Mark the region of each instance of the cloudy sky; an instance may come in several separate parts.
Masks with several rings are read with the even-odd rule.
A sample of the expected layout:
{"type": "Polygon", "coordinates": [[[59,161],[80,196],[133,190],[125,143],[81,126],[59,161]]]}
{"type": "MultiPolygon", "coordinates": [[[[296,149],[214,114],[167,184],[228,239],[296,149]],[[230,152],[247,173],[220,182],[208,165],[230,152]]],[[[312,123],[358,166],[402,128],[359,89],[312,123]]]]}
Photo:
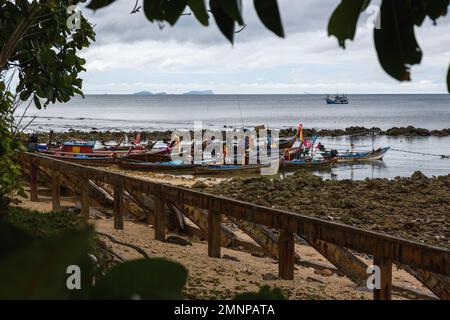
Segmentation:
{"type": "Polygon", "coordinates": [[[433,26],[431,21],[427,20],[422,28],[416,28],[416,34],[424,54],[422,64],[412,68],[413,83],[400,83],[388,77],[380,67],[375,54],[371,30],[366,24],[371,15],[367,12],[361,15],[355,42],[348,42],[346,51],[338,47],[337,40],[327,36],[327,21],[339,0],[278,0],[286,35],[286,39],[280,39],[264,28],[256,15],[252,1],[244,0],[244,17],[247,27],[241,33],[236,34],[234,47],[223,37],[210,16],[210,27],[206,28],[199,24],[193,16],[182,16],[174,28],[167,25],[161,30],[158,25],[149,22],[142,12],[130,16],[135,1],[122,0],[94,13],[87,9],[82,9],[83,14],[94,24],[98,41],[82,53],[87,60],[87,71],[83,76],[85,93],[131,93],[143,90],[157,92],[180,93],[191,90],[212,90],[216,93],[245,93],[258,94],[287,93],[292,94],[308,92],[313,93],[446,93],[445,81],[450,57],[450,16],[440,19],[437,26],[433,26]]]}

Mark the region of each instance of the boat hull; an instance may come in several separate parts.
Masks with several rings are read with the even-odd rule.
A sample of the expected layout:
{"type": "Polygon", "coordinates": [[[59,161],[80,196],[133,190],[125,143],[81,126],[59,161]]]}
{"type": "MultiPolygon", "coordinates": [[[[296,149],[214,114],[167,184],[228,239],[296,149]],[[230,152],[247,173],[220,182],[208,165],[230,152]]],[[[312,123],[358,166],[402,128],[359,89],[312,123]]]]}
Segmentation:
{"type": "Polygon", "coordinates": [[[51,158],[55,159],[72,163],[84,165],[89,166],[107,166],[112,164],[115,162],[115,158],[109,157],[104,157],[86,156],[82,157],[72,156],[67,156],[48,153],[40,153],[47,157],[51,157],[51,158]]]}
{"type": "Polygon", "coordinates": [[[389,151],[390,147],[385,147],[373,151],[362,153],[358,153],[338,154],[334,159],[339,163],[360,162],[379,160],[382,160],[386,153],[389,151]]]}
{"type": "Polygon", "coordinates": [[[322,168],[331,168],[335,161],[331,160],[312,160],[300,159],[298,160],[284,160],[280,165],[281,168],[295,168],[299,169],[306,168],[304,169],[311,168],[309,169],[322,168]]]}
{"type": "Polygon", "coordinates": [[[190,171],[194,169],[194,165],[190,164],[172,164],[169,162],[157,163],[147,162],[135,161],[121,160],[116,161],[118,165],[121,169],[130,170],[150,172],[154,172],[177,171],[190,171]]]}
{"type": "Polygon", "coordinates": [[[195,166],[193,169],[193,175],[203,175],[224,174],[231,174],[254,173],[259,173],[262,168],[269,167],[269,165],[208,165],[204,166],[195,166]]]}

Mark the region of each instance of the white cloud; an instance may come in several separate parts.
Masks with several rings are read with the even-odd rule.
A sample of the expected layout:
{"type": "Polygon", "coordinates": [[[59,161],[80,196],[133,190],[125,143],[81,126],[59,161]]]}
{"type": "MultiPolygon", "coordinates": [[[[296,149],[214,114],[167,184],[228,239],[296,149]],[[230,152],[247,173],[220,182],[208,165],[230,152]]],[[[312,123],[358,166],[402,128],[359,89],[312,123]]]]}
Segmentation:
{"type": "Polygon", "coordinates": [[[85,77],[85,91],[89,93],[129,93],[141,90],[180,92],[197,89],[211,89],[220,93],[279,93],[328,92],[371,93],[446,92],[444,81],[450,57],[450,49],[443,45],[450,43],[449,18],[440,19],[437,27],[428,22],[421,28],[417,28],[417,36],[425,54],[421,66],[413,66],[413,83],[400,83],[391,79],[379,66],[373,46],[371,31],[367,29],[363,15],[355,42],[348,42],[346,51],[338,47],[336,39],[328,37],[326,30],[327,20],[338,1],[304,1],[282,0],[280,6],[287,35],[287,39],[280,39],[264,29],[255,14],[251,3],[245,2],[245,17],[248,25],[244,31],[236,36],[236,42],[233,47],[224,39],[214,24],[208,28],[201,27],[191,16],[183,17],[175,27],[158,30],[157,26],[148,22],[142,15],[127,15],[129,3],[120,2],[89,17],[96,23],[99,41],[83,53],[88,62],[85,77]]]}

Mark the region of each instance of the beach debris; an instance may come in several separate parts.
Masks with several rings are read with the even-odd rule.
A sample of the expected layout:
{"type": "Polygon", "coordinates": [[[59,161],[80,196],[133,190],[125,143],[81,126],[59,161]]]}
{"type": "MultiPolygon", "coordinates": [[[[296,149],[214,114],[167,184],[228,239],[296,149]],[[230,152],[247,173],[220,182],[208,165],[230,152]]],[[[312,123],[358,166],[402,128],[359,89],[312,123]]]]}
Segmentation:
{"type": "Polygon", "coordinates": [[[200,180],[197,180],[192,186],[192,188],[203,189],[209,186],[204,182],[200,180]]]}
{"type": "Polygon", "coordinates": [[[166,242],[183,246],[190,246],[194,245],[190,241],[180,237],[176,236],[169,236],[168,238],[167,236],[166,242]]]}
{"type": "Polygon", "coordinates": [[[239,262],[241,260],[236,257],[225,254],[222,257],[222,259],[231,260],[231,261],[235,261],[239,262]]]}
{"type": "Polygon", "coordinates": [[[265,274],[261,277],[265,280],[269,281],[278,280],[278,277],[272,273],[267,273],[265,274]]]}
{"type": "Polygon", "coordinates": [[[331,270],[329,269],[315,269],[314,273],[322,276],[327,277],[331,276],[335,273],[331,270]]]}

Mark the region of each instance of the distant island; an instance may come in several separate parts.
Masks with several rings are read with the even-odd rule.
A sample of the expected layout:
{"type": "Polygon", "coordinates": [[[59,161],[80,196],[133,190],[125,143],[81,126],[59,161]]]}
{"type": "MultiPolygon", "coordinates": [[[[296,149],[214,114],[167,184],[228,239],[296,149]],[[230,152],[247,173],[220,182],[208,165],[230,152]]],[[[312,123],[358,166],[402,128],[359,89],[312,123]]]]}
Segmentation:
{"type": "MultiPolygon", "coordinates": [[[[204,90],[202,91],[189,91],[182,94],[184,95],[214,95],[214,92],[211,90],[204,90]]],[[[169,93],[163,92],[153,93],[149,91],[142,91],[138,92],[132,94],[134,95],[146,96],[151,95],[166,95],[169,93]]]]}
{"type": "Polygon", "coordinates": [[[205,90],[201,91],[190,91],[182,94],[185,95],[212,95],[215,93],[211,90],[205,90]]]}
{"type": "Polygon", "coordinates": [[[132,95],[153,95],[153,93],[148,91],[139,91],[141,92],[137,92],[132,95]]]}

